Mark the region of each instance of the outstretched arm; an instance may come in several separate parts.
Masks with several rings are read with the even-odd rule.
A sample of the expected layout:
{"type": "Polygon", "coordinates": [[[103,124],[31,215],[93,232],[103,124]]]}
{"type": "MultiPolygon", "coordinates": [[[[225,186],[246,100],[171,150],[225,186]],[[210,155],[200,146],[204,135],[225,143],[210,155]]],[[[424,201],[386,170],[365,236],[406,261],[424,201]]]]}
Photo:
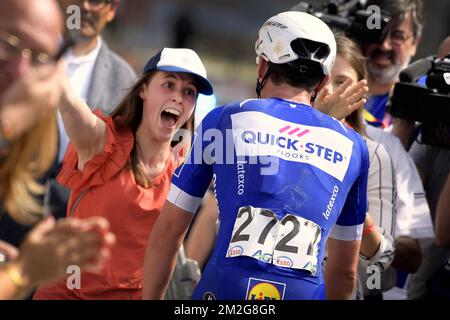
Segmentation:
{"type": "Polygon", "coordinates": [[[146,252],[144,263],[144,276],[143,299],[163,299],[166,290],[175,268],[177,255],[189,226],[194,215],[180,208],[169,202],[167,200],[154,227],[150,237],[146,252]]]}
{"type": "Polygon", "coordinates": [[[205,265],[209,258],[215,243],[216,237],[216,222],[218,217],[217,204],[214,196],[211,192],[207,197],[200,212],[198,213],[189,233],[189,237],[185,241],[184,245],[186,256],[191,259],[196,260],[201,271],[203,270],[205,265]]]}
{"type": "Polygon", "coordinates": [[[66,76],[61,77],[63,89],[62,97],[59,106],[59,110],[67,133],[70,141],[77,150],[78,154],[78,169],[81,170],[86,162],[102,150],[104,146],[106,138],[106,125],[101,119],[94,115],[85,102],[73,92],[66,76]]]}

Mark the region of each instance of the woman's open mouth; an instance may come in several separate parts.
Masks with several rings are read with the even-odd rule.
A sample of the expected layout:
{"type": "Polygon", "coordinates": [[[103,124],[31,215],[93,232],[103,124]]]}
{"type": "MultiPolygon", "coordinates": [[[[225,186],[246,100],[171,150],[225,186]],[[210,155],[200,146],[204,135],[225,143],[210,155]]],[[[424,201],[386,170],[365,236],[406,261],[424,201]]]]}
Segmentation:
{"type": "Polygon", "coordinates": [[[173,108],[167,108],[161,112],[161,116],[162,122],[164,127],[170,129],[174,128],[181,114],[181,112],[180,111],[173,108]]]}

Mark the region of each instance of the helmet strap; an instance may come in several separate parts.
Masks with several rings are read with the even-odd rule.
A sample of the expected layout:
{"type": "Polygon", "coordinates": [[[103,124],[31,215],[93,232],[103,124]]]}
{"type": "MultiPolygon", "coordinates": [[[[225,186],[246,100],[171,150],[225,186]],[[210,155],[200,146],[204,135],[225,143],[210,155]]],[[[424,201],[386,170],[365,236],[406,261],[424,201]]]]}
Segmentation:
{"type": "Polygon", "coordinates": [[[261,81],[260,82],[258,78],[257,80],[256,91],[258,99],[262,98],[261,97],[261,92],[264,87],[265,84],[269,77],[272,70],[270,62],[268,65],[268,69],[263,77],[261,81]]]}

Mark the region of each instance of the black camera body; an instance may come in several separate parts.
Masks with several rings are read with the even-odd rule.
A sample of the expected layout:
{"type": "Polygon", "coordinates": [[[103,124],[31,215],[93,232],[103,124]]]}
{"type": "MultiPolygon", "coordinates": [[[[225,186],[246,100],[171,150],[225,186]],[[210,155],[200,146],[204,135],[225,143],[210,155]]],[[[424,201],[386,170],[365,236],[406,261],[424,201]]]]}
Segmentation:
{"type": "Polygon", "coordinates": [[[431,56],[417,61],[412,64],[403,70],[400,75],[400,82],[396,84],[388,106],[388,110],[392,116],[405,119],[414,120],[422,123],[422,142],[426,144],[448,149],[450,149],[450,54],[442,59],[431,56]],[[426,87],[415,83],[422,76],[426,76],[426,87]]]}
{"type": "Polygon", "coordinates": [[[291,11],[300,11],[309,13],[319,18],[332,28],[338,29],[343,32],[349,37],[359,44],[368,43],[379,43],[383,42],[388,33],[388,25],[391,19],[384,15],[370,10],[364,6],[360,0],[331,0],[319,7],[315,7],[307,2],[301,2],[292,8],[291,11]],[[377,25],[372,23],[377,20],[377,25]]]}

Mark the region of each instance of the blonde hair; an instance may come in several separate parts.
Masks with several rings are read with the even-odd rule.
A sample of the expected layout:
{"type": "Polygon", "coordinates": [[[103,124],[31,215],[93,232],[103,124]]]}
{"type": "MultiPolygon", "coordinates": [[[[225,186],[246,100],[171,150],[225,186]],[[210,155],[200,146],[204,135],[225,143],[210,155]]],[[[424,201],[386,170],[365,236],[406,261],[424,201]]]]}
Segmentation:
{"type": "Polygon", "coordinates": [[[37,179],[43,176],[50,168],[55,159],[58,141],[58,130],[55,112],[49,112],[49,114],[45,117],[30,130],[13,142],[7,154],[0,164],[0,199],[5,210],[15,221],[25,225],[31,225],[42,219],[44,214],[44,207],[37,201],[36,197],[44,194],[45,190],[45,186],[38,184],[37,179]]]}

